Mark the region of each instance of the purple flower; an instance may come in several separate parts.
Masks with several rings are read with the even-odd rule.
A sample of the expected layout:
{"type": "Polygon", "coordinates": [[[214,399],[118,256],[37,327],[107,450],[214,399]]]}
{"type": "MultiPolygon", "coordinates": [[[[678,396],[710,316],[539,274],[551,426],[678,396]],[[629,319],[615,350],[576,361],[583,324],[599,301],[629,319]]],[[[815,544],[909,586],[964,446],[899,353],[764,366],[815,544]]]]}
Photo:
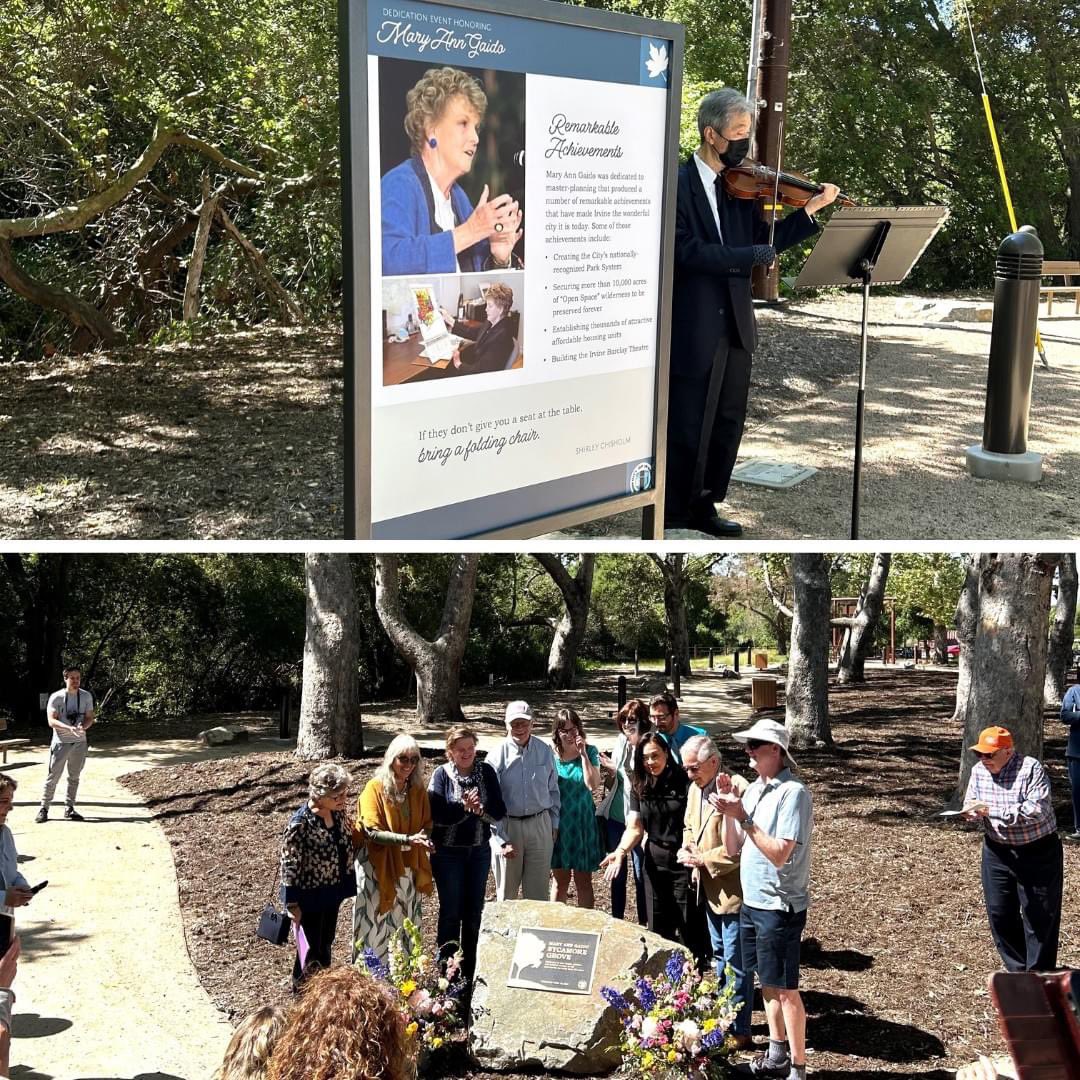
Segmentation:
{"type": "Polygon", "coordinates": [[[683,972],[683,959],[681,955],[673,954],[667,962],[665,969],[665,974],[672,983],[676,983],[682,978],[683,972]]]}
{"type": "Polygon", "coordinates": [[[630,1007],[628,1002],[624,995],[612,987],[601,987],[601,995],[608,1004],[619,1012],[623,1013],[628,1011],[630,1007]]]}
{"type": "Polygon", "coordinates": [[[388,965],[381,960],[372,948],[368,947],[362,951],[362,957],[368,972],[377,978],[390,981],[390,973],[388,965]]]}
{"type": "Polygon", "coordinates": [[[656,1002],[656,995],[648,979],[644,978],[639,978],[635,983],[641,1008],[646,1012],[652,1009],[656,1002]]]}
{"type": "Polygon", "coordinates": [[[702,1042],[702,1047],[706,1050],[714,1050],[722,1046],[725,1040],[726,1036],[724,1031],[717,1027],[703,1037],[702,1042]]]}

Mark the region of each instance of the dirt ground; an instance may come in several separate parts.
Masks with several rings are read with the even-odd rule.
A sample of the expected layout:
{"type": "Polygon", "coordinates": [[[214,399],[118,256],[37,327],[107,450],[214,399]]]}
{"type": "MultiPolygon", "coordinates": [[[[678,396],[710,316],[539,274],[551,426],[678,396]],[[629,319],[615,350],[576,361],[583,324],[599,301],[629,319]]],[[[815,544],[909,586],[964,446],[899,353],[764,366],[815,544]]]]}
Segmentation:
{"type": "Polygon", "coordinates": [[[4,370],[5,389],[0,402],[0,538],[70,539],[119,537],[137,539],[340,538],[343,534],[343,399],[341,334],[336,330],[300,330],[270,327],[189,344],[133,348],[9,365],[4,370]]]}
{"type": "MultiPolygon", "coordinates": [[[[951,720],[956,672],[871,670],[867,685],[832,689],[834,750],[801,752],[798,759],[815,799],[812,901],[804,950],[804,998],[807,1006],[811,1072],[817,1078],[893,1075],[941,1080],[980,1052],[1002,1050],[985,981],[998,964],[985,921],[978,872],[980,837],[968,827],[942,823],[937,816],[955,784],[960,730],[951,720]]],[[[286,1001],[291,953],[256,940],[253,926],[273,884],[278,845],[288,814],[302,801],[308,767],[277,751],[139,772],[122,780],[146,802],[172,843],[189,950],[203,986],[234,1022],[261,1003],[286,1001]]],[[[695,702],[715,689],[729,699],[706,724],[726,754],[735,750],[727,735],[744,724],[750,691],[749,684],[696,679],[695,702]]],[[[571,694],[591,731],[609,736],[615,674],[599,672],[571,694]]],[[[1066,884],[1060,956],[1062,964],[1080,966],[1080,892],[1068,886],[1080,872],[1080,848],[1066,847],[1066,884]]],[[[1045,760],[1050,768],[1061,827],[1071,824],[1061,726],[1048,719],[1045,760]]],[[[479,693],[465,710],[489,740],[498,734],[497,710],[479,693]]],[[[369,721],[387,733],[410,725],[407,710],[383,706],[369,721]]],[[[525,695],[542,711],[565,699],[532,686],[504,688],[503,695],[525,695]]],[[[350,765],[358,792],[377,764],[373,756],[350,765]]],[[[344,956],[349,945],[348,911],[343,909],[335,955],[344,956]]],[[[424,933],[433,940],[435,904],[425,904],[424,933]]],[[[764,1018],[759,1006],[754,1017],[754,1037],[764,1039],[764,1018]]],[[[434,746],[424,754],[429,771],[442,757],[434,746]]],[[[598,880],[597,905],[607,907],[609,892],[598,880]]]]}

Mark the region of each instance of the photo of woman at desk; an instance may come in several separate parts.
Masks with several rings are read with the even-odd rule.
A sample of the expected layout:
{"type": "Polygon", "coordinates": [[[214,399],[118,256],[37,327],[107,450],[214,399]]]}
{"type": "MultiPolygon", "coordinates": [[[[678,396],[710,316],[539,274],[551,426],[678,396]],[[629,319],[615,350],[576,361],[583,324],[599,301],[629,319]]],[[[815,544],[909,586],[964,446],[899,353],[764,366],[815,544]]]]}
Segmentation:
{"type": "Polygon", "coordinates": [[[383,385],[388,387],[455,378],[459,376],[515,371],[524,367],[522,294],[523,275],[514,271],[481,275],[442,275],[418,281],[400,278],[383,280],[383,385]]]}
{"type": "MultiPolygon", "coordinates": [[[[450,67],[428,69],[407,93],[404,126],[410,145],[410,157],[383,174],[381,183],[382,270],[383,276],[520,269],[522,264],[513,249],[523,237],[520,201],[505,192],[497,194],[484,184],[474,205],[458,181],[470,173],[481,145],[480,127],[488,110],[488,97],[478,80],[466,72],[450,67]]],[[[523,135],[523,79],[517,101],[507,102],[515,116],[516,137],[523,135]]],[[[390,66],[384,84],[415,66],[409,62],[384,60],[380,64],[390,66]]],[[[506,148],[502,173],[510,167],[514,149],[506,148]]],[[[386,124],[392,117],[383,97],[382,117],[386,124]]],[[[393,93],[392,85],[384,85],[384,92],[393,93]]]]}

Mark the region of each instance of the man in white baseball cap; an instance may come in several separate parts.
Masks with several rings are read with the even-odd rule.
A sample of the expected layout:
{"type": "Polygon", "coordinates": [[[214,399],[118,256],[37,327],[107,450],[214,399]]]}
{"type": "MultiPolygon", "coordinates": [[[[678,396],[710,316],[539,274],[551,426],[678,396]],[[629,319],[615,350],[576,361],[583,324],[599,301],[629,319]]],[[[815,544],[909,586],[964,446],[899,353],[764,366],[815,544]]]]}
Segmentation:
{"type": "Polygon", "coordinates": [[[716,809],[735,818],[741,827],[744,843],[741,850],[740,873],[743,895],[739,925],[746,973],[756,970],[761,987],[769,1029],[769,1048],[748,1065],[750,1076],[795,1080],[806,1080],[805,1036],[806,1012],[798,989],[801,941],[809,900],[810,842],[813,824],[811,792],[792,775],[795,762],[789,750],[789,731],[776,720],[760,719],[749,729],[735,733],[732,737],[745,745],[751,765],[758,776],[740,799],[735,793],[710,795],[709,800],[716,809]]]}
{"type": "Polygon", "coordinates": [[[508,815],[492,827],[497,900],[517,899],[520,891],[524,899],[548,900],[552,851],[558,832],[561,805],[554,751],[548,743],[532,735],[533,717],[531,707],[520,699],[507,705],[505,717],[507,736],[486,760],[496,771],[508,815]]]}

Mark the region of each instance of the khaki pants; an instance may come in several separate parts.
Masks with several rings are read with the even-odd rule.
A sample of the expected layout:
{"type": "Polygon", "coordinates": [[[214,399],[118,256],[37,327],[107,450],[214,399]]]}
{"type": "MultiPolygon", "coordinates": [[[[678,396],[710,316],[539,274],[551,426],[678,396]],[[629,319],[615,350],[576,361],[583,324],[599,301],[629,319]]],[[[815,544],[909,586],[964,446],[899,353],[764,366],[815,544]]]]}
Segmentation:
{"type": "Polygon", "coordinates": [[[50,749],[48,772],[41,804],[45,809],[50,806],[59,780],[66,765],[68,776],[66,806],[74,807],[80,778],[86,759],[88,747],[87,741],[84,739],[77,743],[68,743],[52,742],[50,749]]]}
{"type": "Polygon", "coordinates": [[[509,842],[515,849],[515,857],[507,858],[496,852],[493,863],[498,901],[518,899],[519,888],[523,899],[548,901],[551,860],[554,843],[549,812],[542,812],[532,817],[520,819],[506,818],[506,829],[509,842]]]}

